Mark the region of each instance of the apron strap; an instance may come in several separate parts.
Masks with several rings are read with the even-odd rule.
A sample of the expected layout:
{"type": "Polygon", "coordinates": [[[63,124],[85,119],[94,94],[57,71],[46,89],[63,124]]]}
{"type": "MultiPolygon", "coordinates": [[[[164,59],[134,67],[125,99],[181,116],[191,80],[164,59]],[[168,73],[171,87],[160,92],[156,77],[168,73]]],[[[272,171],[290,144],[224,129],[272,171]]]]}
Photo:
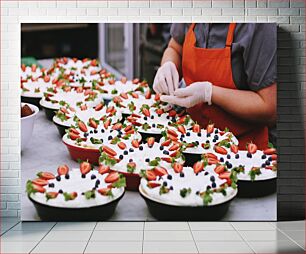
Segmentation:
{"type": "Polygon", "coordinates": [[[226,47],[231,47],[234,35],[234,31],[236,26],[236,23],[230,23],[229,25],[228,32],[226,40],[226,47]]]}

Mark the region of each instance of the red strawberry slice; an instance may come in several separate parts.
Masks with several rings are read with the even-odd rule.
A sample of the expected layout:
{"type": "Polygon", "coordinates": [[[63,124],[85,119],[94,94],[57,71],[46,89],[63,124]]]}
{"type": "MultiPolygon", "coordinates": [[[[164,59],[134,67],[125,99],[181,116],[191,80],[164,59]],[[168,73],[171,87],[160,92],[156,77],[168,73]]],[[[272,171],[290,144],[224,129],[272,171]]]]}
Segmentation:
{"type": "Polygon", "coordinates": [[[264,152],[263,150],[264,154],[269,155],[275,154],[276,153],[276,149],[274,148],[268,148],[264,150],[264,152]]]}
{"type": "Polygon", "coordinates": [[[214,128],[214,124],[208,124],[206,128],[207,133],[209,134],[213,132],[214,128]]]}
{"type": "Polygon", "coordinates": [[[66,165],[60,165],[57,170],[58,175],[64,175],[68,174],[69,170],[69,167],[66,165]]]}
{"type": "Polygon", "coordinates": [[[151,97],[151,91],[149,90],[147,90],[146,94],[145,92],[145,97],[146,99],[150,99],[151,97]]]}
{"type": "Polygon", "coordinates": [[[90,65],[93,66],[93,67],[98,65],[98,63],[96,59],[92,59],[94,60],[91,60],[90,65]]]}
{"type": "MultiPolygon", "coordinates": [[[[116,96],[113,98],[113,102],[116,104],[118,104],[122,102],[122,98],[121,100],[120,96],[116,96]]],[[[114,106],[110,107],[113,108],[113,107],[114,106]]]]}
{"type": "Polygon", "coordinates": [[[50,76],[46,76],[48,75],[44,76],[44,82],[46,82],[46,83],[50,81],[50,76]]]}
{"type": "Polygon", "coordinates": [[[204,163],[201,161],[197,161],[199,162],[196,162],[193,166],[194,173],[196,174],[200,172],[204,169],[204,163]]]}
{"type": "Polygon", "coordinates": [[[178,137],[178,135],[174,130],[170,129],[168,129],[167,133],[172,136],[177,137],[178,137]]]}
{"type": "Polygon", "coordinates": [[[174,141],[174,142],[178,140],[178,137],[173,136],[169,134],[167,136],[170,140],[174,141]]]}
{"type": "Polygon", "coordinates": [[[170,110],[172,111],[169,111],[168,115],[171,117],[175,117],[177,113],[176,112],[175,110],[170,110]]]}
{"type": "Polygon", "coordinates": [[[169,146],[172,141],[170,140],[172,139],[167,139],[169,140],[165,140],[165,141],[161,143],[161,146],[167,146],[165,147],[169,146]]]}
{"type": "Polygon", "coordinates": [[[107,187],[106,188],[102,188],[98,189],[98,193],[99,193],[104,196],[106,196],[110,193],[111,189],[112,188],[107,187]]]}
{"type": "Polygon", "coordinates": [[[119,142],[118,145],[119,148],[123,150],[126,148],[126,144],[122,142],[119,142]]]}
{"type": "Polygon", "coordinates": [[[251,143],[249,143],[248,145],[247,143],[247,148],[248,152],[252,154],[256,153],[257,149],[257,146],[255,144],[251,143]]]}
{"type": "Polygon", "coordinates": [[[69,114],[69,112],[66,108],[62,107],[61,106],[60,111],[66,114],[69,114]]]}
{"type": "Polygon", "coordinates": [[[84,132],[87,132],[88,131],[87,127],[84,122],[80,121],[79,120],[78,125],[80,130],[84,132]]]}
{"type": "Polygon", "coordinates": [[[106,176],[105,181],[107,183],[112,183],[116,182],[119,178],[119,173],[117,172],[111,172],[106,176]]]}
{"type": "Polygon", "coordinates": [[[179,151],[178,150],[174,152],[169,155],[171,157],[176,157],[178,155],[179,151]]]}
{"type": "Polygon", "coordinates": [[[69,132],[69,136],[71,140],[75,140],[81,137],[79,135],[72,132],[69,132]]]}
{"type": "Polygon", "coordinates": [[[150,137],[147,139],[147,143],[149,147],[152,147],[154,145],[155,139],[154,137],[150,137]]]}
{"type": "Polygon", "coordinates": [[[194,124],[193,127],[193,132],[198,133],[200,132],[200,125],[198,124],[194,124]]]}
{"type": "Polygon", "coordinates": [[[178,144],[173,144],[169,149],[169,151],[174,151],[180,148],[180,145],[178,144]]]}
{"type": "Polygon", "coordinates": [[[154,98],[155,101],[160,101],[160,94],[156,94],[154,98]]]}
{"type": "Polygon", "coordinates": [[[225,155],[227,154],[227,151],[224,147],[218,146],[215,145],[214,148],[215,152],[225,155]]]}
{"type": "Polygon", "coordinates": [[[208,158],[207,162],[208,162],[209,165],[218,164],[219,162],[219,160],[217,159],[212,158],[208,158]]]}
{"type": "Polygon", "coordinates": [[[205,153],[204,156],[205,158],[209,158],[216,159],[217,161],[218,158],[215,154],[211,153],[205,153]]]}
{"type": "Polygon", "coordinates": [[[154,171],[152,170],[146,170],[145,172],[145,176],[148,181],[156,180],[156,175],[154,171]]]}
{"type": "Polygon", "coordinates": [[[98,172],[102,175],[109,172],[110,170],[110,166],[102,165],[100,165],[98,169],[98,172]]]}
{"type": "Polygon", "coordinates": [[[175,162],[175,164],[174,162],[172,166],[175,172],[178,173],[182,172],[183,168],[183,165],[179,163],[175,162]]]}
{"type": "Polygon", "coordinates": [[[32,184],[32,186],[35,192],[45,193],[44,192],[46,191],[45,188],[42,187],[42,186],[34,184],[32,184]]]}
{"type": "Polygon", "coordinates": [[[109,81],[108,79],[108,83],[111,85],[115,84],[115,80],[114,79],[110,79],[109,81]]]}
{"type": "Polygon", "coordinates": [[[117,155],[116,151],[115,151],[111,148],[107,146],[103,146],[102,151],[103,149],[103,153],[104,152],[111,156],[116,156],[117,155]]]}
{"type": "Polygon", "coordinates": [[[121,81],[124,85],[127,81],[127,79],[124,75],[121,79],[121,81]]]}
{"type": "Polygon", "coordinates": [[[53,173],[47,172],[39,172],[37,175],[38,177],[43,179],[48,180],[55,179],[55,177],[53,173]]]}
{"type": "Polygon", "coordinates": [[[96,129],[98,126],[98,125],[94,119],[90,118],[89,120],[89,124],[92,128],[96,129]]]}
{"type": "Polygon", "coordinates": [[[131,94],[133,98],[138,99],[139,97],[139,95],[137,93],[133,92],[131,94]]]}
{"type": "Polygon", "coordinates": [[[134,127],[131,125],[129,125],[125,127],[124,130],[126,132],[132,129],[134,127]]]}
{"type": "Polygon", "coordinates": [[[33,180],[32,179],[32,183],[36,185],[43,186],[48,185],[48,181],[44,179],[38,178],[33,180]]]}
{"type": "Polygon", "coordinates": [[[118,122],[119,123],[114,124],[112,127],[113,130],[120,130],[122,127],[122,123],[118,122]]]}
{"type": "Polygon", "coordinates": [[[32,72],[36,72],[37,66],[36,64],[32,64],[31,69],[32,72]]]}
{"type": "Polygon", "coordinates": [[[231,173],[229,172],[224,172],[220,174],[219,173],[219,178],[222,179],[223,179],[227,180],[227,184],[230,185],[231,185],[231,181],[230,177],[231,173]]]}
{"type": "Polygon", "coordinates": [[[182,116],[178,119],[177,123],[179,124],[183,124],[185,121],[187,116],[185,115],[183,116],[182,116]]]}
{"type": "Polygon", "coordinates": [[[239,153],[238,152],[238,146],[234,144],[233,143],[230,147],[231,152],[233,152],[235,154],[239,153]]]}
{"type": "Polygon", "coordinates": [[[137,139],[133,139],[132,142],[132,146],[135,148],[139,148],[139,144],[140,145],[138,140],[137,139]]]}
{"type": "Polygon", "coordinates": [[[217,165],[214,170],[217,174],[223,173],[225,170],[225,166],[223,165],[217,165]]]}
{"type": "Polygon", "coordinates": [[[100,103],[95,107],[95,111],[99,111],[103,108],[103,104],[101,103],[100,103]]]}
{"type": "Polygon", "coordinates": [[[23,64],[22,63],[21,68],[24,73],[26,71],[26,67],[25,64],[23,64]]]}
{"type": "Polygon", "coordinates": [[[148,117],[150,116],[150,112],[147,108],[143,108],[142,111],[143,114],[148,117]]]}
{"type": "Polygon", "coordinates": [[[131,117],[132,115],[132,117],[141,118],[141,116],[135,113],[132,113],[131,117]]]}
{"type": "Polygon", "coordinates": [[[154,168],[154,173],[158,176],[162,176],[168,174],[167,170],[164,168],[160,166],[158,166],[154,168]]]}
{"type": "Polygon", "coordinates": [[[158,110],[157,108],[155,112],[159,115],[162,115],[164,113],[163,109],[159,108],[158,110]]]}
{"type": "Polygon", "coordinates": [[[88,162],[85,161],[80,164],[80,168],[81,174],[87,175],[85,174],[89,173],[92,169],[92,165],[88,162]]]}
{"type": "Polygon", "coordinates": [[[133,84],[137,84],[141,81],[137,78],[134,78],[132,81],[133,84]]]}
{"type": "Polygon", "coordinates": [[[78,192],[73,192],[69,193],[65,193],[65,200],[69,201],[67,200],[73,200],[78,196],[77,193],[78,192]]]}
{"type": "Polygon", "coordinates": [[[162,184],[155,182],[148,182],[147,185],[149,188],[155,188],[160,186],[162,184]]]}
{"type": "Polygon", "coordinates": [[[172,163],[172,161],[173,159],[169,157],[161,157],[161,160],[166,161],[164,162],[172,163]]]}
{"type": "Polygon", "coordinates": [[[180,125],[177,127],[177,128],[179,132],[183,133],[181,134],[186,134],[186,130],[184,126],[180,125]]]}
{"type": "Polygon", "coordinates": [[[105,129],[108,129],[109,125],[110,127],[111,122],[110,118],[109,120],[108,118],[103,124],[105,129]]]}
{"type": "Polygon", "coordinates": [[[87,109],[87,105],[83,104],[85,105],[81,105],[80,108],[82,111],[88,110],[87,109]]]}
{"type": "Polygon", "coordinates": [[[277,154],[272,154],[271,156],[272,160],[277,160],[277,154]]]}
{"type": "Polygon", "coordinates": [[[58,196],[58,192],[47,192],[46,194],[46,198],[49,199],[54,199],[58,196]]]}
{"type": "Polygon", "coordinates": [[[111,106],[107,108],[106,111],[107,114],[111,112],[115,109],[114,106],[111,106]]]}
{"type": "Polygon", "coordinates": [[[128,99],[128,97],[127,93],[122,92],[121,94],[120,92],[120,96],[124,99],[128,99]]]}
{"type": "Polygon", "coordinates": [[[126,132],[124,133],[127,135],[135,133],[135,131],[136,130],[132,129],[126,132]]]}
{"type": "Polygon", "coordinates": [[[77,93],[82,93],[83,91],[83,87],[78,87],[76,90],[77,93]]]}

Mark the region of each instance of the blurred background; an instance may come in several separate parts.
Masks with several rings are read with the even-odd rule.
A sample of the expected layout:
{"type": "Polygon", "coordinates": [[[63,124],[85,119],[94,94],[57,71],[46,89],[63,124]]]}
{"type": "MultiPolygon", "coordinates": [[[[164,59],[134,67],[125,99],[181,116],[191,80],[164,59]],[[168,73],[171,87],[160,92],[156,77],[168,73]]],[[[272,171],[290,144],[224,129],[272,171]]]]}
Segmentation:
{"type": "Polygon", "coordinates": [[[21,52],[23,58],[28,57],[33,57],[36,59],[50,59],[58,57],[98,58],[103,66],[118,77],[124,75],[130,78],[136,77],[147,80],[151,86],[156,72],[160,64],[162,54],[170,38],[170,30],[171,24],[164,24],[160,23],[156,24],[149,23],[143,24],[121,23],[113,23],[93,24],[89,23],[71,24],[60,24],[56,23],[52,24],[27,23],[21,25],[21,52]]]}

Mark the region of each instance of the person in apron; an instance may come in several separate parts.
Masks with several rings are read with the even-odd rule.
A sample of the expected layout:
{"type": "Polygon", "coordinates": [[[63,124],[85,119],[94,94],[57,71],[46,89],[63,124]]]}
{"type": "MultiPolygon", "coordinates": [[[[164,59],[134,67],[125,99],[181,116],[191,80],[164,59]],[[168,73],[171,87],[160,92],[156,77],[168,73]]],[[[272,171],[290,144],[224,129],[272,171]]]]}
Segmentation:
{"type": "Polygon", "coordinates": [[[219,129],[229,128],[239,140],[239,149],[246,149],[246,145],[251,142],[255,143],[259,149],[266,149],[269,141],[268,126],[275,126],[276,118],[276,24],[232,24],[173,24],[171,30],[172,37],[162,59],[162,63],[154,79],[153,89],[158,93],[162,93],[161,100],[179,106],[185,107],[192,118],[204,128],[211,122],[219,129]],[[185,81],[186,87],[179,89],[179,81],[180,77],[185,81]]]}

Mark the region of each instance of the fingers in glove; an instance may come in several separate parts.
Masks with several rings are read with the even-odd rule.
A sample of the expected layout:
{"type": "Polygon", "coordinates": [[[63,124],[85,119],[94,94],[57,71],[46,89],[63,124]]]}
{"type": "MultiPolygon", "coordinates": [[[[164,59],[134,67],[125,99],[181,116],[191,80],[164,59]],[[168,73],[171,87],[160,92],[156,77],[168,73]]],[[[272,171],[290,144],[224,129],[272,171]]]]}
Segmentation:
{"type": "Polygon", "coordinates": [[[191,86],[187,86],[189,87],[177,89],[174,93],[175,96],[181,97],[185,97],[194,95],[195,92],[197,92],[193,90],[191,86]]]}
{"type": "Polygon", "coordinates": [[[174,68],[171,68],[172,77],[173,91],[176,91],[178,87],[179,83],[179,75],[177,70],[176,67],[172,67],[174,68]]]}
{"type": "Polygon", "coordinates": [[[174,91],[173,82],[171,72],[165,77],[167,84],[168,92],[167,94],[173,95],[174,91]]]}
{"type": "Polygon", "coordinates": [[[192,97],[185,97],[183,98],[174,96],[170,96],[162,95],[160,99],[165,102],[183,107],[189,108],[193,106],[195,105],[192,102],[192,97]]]}

